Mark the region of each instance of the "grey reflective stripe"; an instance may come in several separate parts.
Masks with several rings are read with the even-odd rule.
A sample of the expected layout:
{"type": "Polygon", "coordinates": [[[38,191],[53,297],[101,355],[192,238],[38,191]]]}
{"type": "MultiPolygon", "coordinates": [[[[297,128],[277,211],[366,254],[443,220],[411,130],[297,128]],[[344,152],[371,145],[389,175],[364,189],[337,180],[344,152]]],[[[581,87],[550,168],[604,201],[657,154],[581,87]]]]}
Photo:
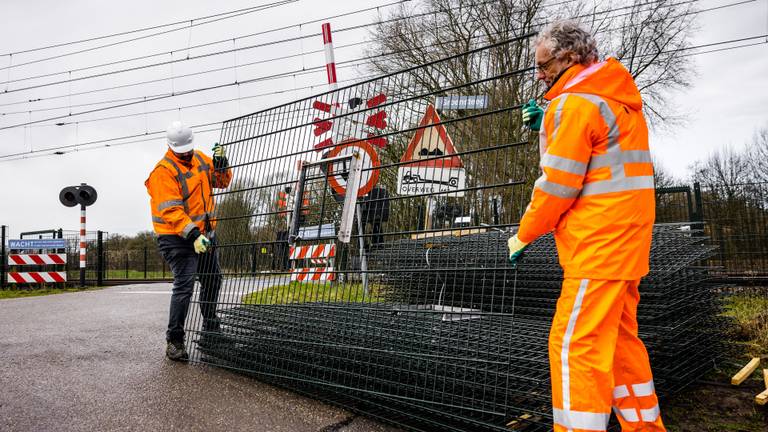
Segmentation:
{"type": "Polygon", "coordinates": [[[563,108],[565,102],[568,97],[568,94],[564,94],[558,99],[558,103],[555,109],[554,116],[554,121],[552,137],[551,141],[555,143],[556,136],[559,130],[563,108]]]}
{"type": "MultiPolygon", "coordinates": [[[[182,196],[184,203],[185,212],[188,213],[189,211],[186,201],[190,196],[189,189],[186,181],[187,177],[182,172],[178,166],[174,161],[167,157],[163,159],[168,162],[175,169],[177,174],[177,178],[181,188],[182,192],[182,196]]],[[[186,173],[189,174],[191,177],[191,173],[186,173]]]]}
{"type": "Polygon", "coordinates": [[[632,408],[628,408],[622,409],[615,406],[614,405],[613,410],[617,416],[622,418],[628,422],[639,422],[639,417],[636,409],[632,408]]]}
{"type": "Polygon", "coordinates": [[[191,220],[196,222],[204,220],[207,214],[208,215],[210,220],[211,216],[211,213],[205,213],[203,214],[190,216],[191,220]]]}
{"type": "Polygon", "coordinates": [[[181,200],[170,200],[162,202],[158,205],[157,211],[162,211],[168,208],[176,206],[183,206],[184,202],[181,200]]]}
{"type": "Polygon", "coordinates": [[[642,150],[629,150],[627,151],[623,151],[618,154],[614,154],[596,155],[592,156],[589,166],[589,170],[604,167],[627,163],[652,163],[650,151],[642,150]]]}
{"type": "Polygon", "coordinates": [[[640,409],[641,419],[645,422],[652,422],[656,421],[660,414],[660,410],[658,404],[653,407],[649,409],[640,409]]]}
{"type": "Polygon", "coordinates": [[[626,177],[624,163],[651,163],[651,156],[648,150],[634,150],[622,151],[619,144],[620,132],[615,115],[606,101],[602,98],[593,94],[577,93],[570,94],[580,97],[590,102],[596,106],[608,129],[607,137],[608,141],[605,154],[592,156],[587,171],[605,167],[610,168],[611,176],[610,180],[600,180],[584,184],[581,192],[582,196],[633,190],[650,189],[654,188],[653,176],[638,176],[626,177]]]}
{"type": "Polygon", "coordinates": [[[605,431],[610,417],[610,413],[598,413],[567,410],[553,409],[553,419],[555,423],[569,430],[576,429],[595,431],[605,431]]]}
{"type": "MultiPolygon", "coordinates": [[[[570,413],[570,368],[569,361],[570,353],[569,353],[571,341],[575,328],[576,322],[579,316],[583,300],[589,283],[589,279],[582,279],[574,301],[573,309],[571,311],[562,342],[562,347],[560,355],[561,365],[561,372],[563,407],[563,413],[570,413]]],[[[576,426],[571,423],[573,420],[566,416],[563,422],[554,421],[565,426],[569,429],[577,428],[584,429],[593,429],[590,427],[576,426]]],[[[607,413],[602,429],[606,427],[609,415],[607,413]]],[[[602,430],[598,428],[595,430],[602,430]]]]}
{"type": "Polygon", "coordinates": [[[641,397],[653,395],[655,391],[653,380],[650,380],[644,383],[636,384],[632,384],[632,389],[635,397],[641,397]]]}
{"type": "Polygon", "coordinates": [[[152,220],[154,223],[163,224],[167,224],[161,217],[153,216],[152,215],[152,220]]]}
{"type": "Polygon", "coordinates": [[[630,394],[627,386],[625,385],[619,385],[621,386],[616,386],[613,390],[613,395],[612,395],[614,400],[617,399],[628,397],[630,394]]]}
{"type": "Polygon", "coordinates": [[[587,164],[582,162],[546,153],[542,156],[541,163],[542,168],[545,167],[551,168],[570,173],[583,176],[586,172],[587,168],[587,164]]]}
{"type": "Polygon", "coordinates": [[[533,187],[538,188],[547,193],[562,198],[575,198],[579,196],[580,190],[576,188],[571,187],[548,181],[545,173],[535,183],[533,187]]]}
{"type": "MultiPolygon", "coordinates": [[[[593,94],[577,93],[573,93],[573,95],[580,97],[590,102],[596,106],[608,129],[607,137],[608,141],[606,152],[606,157],[610,158],[617,161],[621,160],[621,149],[619,145],[619,137],[620,133],[615,115],[606,101],[602,98],[593,94]]],[[[609,165],[611,169],[611,175],[612,179],[622,178],[625,177],[623,162],[609,165]]],[[[588,169],[593,169],[592,163],[588,169]]]]}
{"type": "Polygon", "coordinates": [[[194,154],[200,165],[197,170],[200,172],[206,171],[210,171],[210,167],[204,160],[196,151],[194,154]]]}
{"type": "Polygon", "coordinates": [[[650,189],[654,189],[654,181],[653,176],[635,176],[617,179],[605,180],[584,184],[581,192],[582,196],[601,194],[634,190],[650,189]]]}
{"type": "Polygon", "coordinates": [[[181,236],[183,237],[187,237],[192,230],[198,227],[193,223],[190,223],[186,225],[182,231],[181,236]]]}

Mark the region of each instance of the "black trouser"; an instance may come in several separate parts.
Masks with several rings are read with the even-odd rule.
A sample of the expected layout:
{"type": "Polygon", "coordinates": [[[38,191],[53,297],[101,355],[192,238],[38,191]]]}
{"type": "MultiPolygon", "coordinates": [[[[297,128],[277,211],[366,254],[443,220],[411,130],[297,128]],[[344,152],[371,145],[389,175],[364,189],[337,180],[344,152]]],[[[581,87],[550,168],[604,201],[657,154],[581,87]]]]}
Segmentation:
{"type": "MultiPolygon", "coordinates": [[[[166,335],[167,341],[184,341],[184,325],[187,315],[196,277],[199,276],[201,287],[199,299],[204,329],[218,326],[216,311],[218,296],[222,281],[218,259],[214,248],[203,254],[196,254],[194,249],[193,242],[176,235],[162,235],[157,238],[160,253],[169,265],[174,276],[173,291],[171,296],[168,329],[166,335]]],[[[215,246],[215,239],[211,246],[215,246]]]]}

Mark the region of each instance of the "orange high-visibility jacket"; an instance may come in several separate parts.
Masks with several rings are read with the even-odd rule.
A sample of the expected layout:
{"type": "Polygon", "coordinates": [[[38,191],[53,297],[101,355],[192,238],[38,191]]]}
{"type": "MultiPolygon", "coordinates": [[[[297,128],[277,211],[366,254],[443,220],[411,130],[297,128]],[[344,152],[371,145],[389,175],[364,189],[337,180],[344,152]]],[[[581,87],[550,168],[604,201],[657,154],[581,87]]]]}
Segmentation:
{"type": "Polygon", "coordinates": [[[211,230],[215,229],[216,222],[213,218],[214,202],[212,195],[212,188],[227,188],[232,178],[232,173],[230,168],[216,170],[211,158],[196,150],[190,162],[183,162],[169,149],[144,182],[151,199],[150,203],[154,230],[159,235],[178,235],[186,238],[195,227],[202,233],[206,233],[205,220],[207,215],[210,221],[211,230]]]}
{"type": "Polygon", "coordinates": [[[580,65],[570,67],[545,95],[550,102],[546,110],[540,135],[541,167],[543,174],[535,183],[532,199],[520,223],[518,238],[524,242],[529,242],[554,229],[559,258],[566,278],[636,280],[647,274],[652,228],[655,217],[653,169],[648,144],[648,130],[642,111],[641,96],[629,72],[616,59],[609,59],[587,67],[580,65]]]}

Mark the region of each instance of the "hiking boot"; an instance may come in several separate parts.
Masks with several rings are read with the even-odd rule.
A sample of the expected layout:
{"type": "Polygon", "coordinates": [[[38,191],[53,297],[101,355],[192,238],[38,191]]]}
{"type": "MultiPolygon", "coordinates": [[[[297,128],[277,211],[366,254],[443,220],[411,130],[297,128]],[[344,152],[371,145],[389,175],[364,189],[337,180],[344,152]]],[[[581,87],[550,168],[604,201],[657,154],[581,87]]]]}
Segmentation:
{"type": "Polygon", "coordinates": [[[170,360],[177,361],[184,361],[188,360],[188,354],[185,348],[183,341],[168,341],[166,351],[166,355],[170,360]]]}

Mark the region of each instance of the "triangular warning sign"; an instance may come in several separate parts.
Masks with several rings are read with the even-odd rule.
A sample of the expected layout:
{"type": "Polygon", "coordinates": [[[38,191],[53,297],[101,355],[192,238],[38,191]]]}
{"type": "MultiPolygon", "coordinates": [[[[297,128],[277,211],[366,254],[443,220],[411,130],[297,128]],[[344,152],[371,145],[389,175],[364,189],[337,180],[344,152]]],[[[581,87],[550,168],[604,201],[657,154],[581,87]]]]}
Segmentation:
{"type": "Polygon", "coordinates": [[[419,128],[409,144],[400,162],[411,162],[407,166],[423,166],[439,168],[462,168],[463,164],[456,152],[455,148],[433,105],[429,104],[424,116],[420,122],[419,128]],[[451,156],[449,157],[439,157],[441,156],[451,156]]]}

